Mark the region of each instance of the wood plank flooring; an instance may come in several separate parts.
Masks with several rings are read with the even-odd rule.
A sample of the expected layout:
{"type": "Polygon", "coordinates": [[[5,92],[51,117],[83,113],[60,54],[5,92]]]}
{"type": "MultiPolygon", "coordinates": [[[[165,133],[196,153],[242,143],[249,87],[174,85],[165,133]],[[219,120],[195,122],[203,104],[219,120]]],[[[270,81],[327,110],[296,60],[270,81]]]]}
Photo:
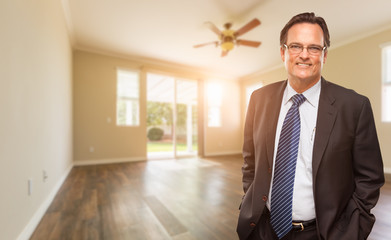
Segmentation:
{"type": "Polygon", "coordinates": [[[387,240],[391,239],[391,182],[387,182],[381,189],[381,194],[378,202],[372,212],[376,216],[376,221],[371,233],[368,239],[371,240],[387,240]]]}
{"type": "MultiPolygon", "coordinates": [[[[140,162],[74,167],[66,180],[32,236],[30,240],[65,239],[86,240],[90,239],[115,240],[218,240],[238,239],[235,231],[238,213],[238,207],[242,196],[241,173],[242,160],[240,156],[227,156],[203,159],[196,159],[160,160],[140,162]]],[[[369,239],[376,240],[383,240],[388,239],[391,228],[391,183],[382,188],[382,193],[378,206],[373,210],[378,220],[369,239]]]]}

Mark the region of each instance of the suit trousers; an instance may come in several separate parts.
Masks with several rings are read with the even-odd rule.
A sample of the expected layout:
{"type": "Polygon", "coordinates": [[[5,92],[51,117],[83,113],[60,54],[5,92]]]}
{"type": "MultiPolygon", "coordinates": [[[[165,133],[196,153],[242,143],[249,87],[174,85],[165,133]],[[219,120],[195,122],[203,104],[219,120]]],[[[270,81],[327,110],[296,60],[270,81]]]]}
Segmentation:
{"type": "MultiPolygon", "coordinates": [[[[278,240],[278,238],[271,225],[270,220],[270,213],[266,206],[265,207],[265,208],[256,227],[255,226],[253,231],[247,240],[278,240]]],[[[280,240],[314,240],[318,239],[316,225],[307,228],[302,231],[296,231],[292,230],[285,236],[280,240]]]]}

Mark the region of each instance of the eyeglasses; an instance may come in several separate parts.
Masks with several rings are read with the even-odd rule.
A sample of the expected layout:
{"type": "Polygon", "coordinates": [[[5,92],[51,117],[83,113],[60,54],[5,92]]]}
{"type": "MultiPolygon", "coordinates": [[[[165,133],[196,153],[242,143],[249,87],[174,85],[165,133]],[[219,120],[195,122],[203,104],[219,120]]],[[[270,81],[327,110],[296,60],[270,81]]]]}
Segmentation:
{"type": "Polygon", "coordinates": [[[285,46],[288,50],[290,54],[299,54],[306,48],[308,53],[312,55],[320,55],[326,48],[326,46],[322,47],[317,45],[312,45],[305,47],[303,45],[297,44],[290,44],[288,47],[285,43],[284,46],[284,48],[285,46]]]}

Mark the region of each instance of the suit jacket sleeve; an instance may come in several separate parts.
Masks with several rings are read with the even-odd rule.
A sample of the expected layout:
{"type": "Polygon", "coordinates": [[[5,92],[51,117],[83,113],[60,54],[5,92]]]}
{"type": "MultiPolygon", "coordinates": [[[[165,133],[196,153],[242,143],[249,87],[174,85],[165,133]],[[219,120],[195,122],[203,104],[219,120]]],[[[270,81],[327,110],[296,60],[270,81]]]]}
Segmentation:
{"type": "Polygon", "coordinates": [[[384,182],[384,176],[382,159],[379,145],[372,111],[369,100],[365,98],[357,125],[355,139],[353,149],[353,169],[355,178],[354,179],[356,187],[352,197],[360,211],[360,222],[359,239],[366,239],[372,228],[375,218],[369,211],[376,205],[380,192],[380,188],[384,182]]]}
{"type": "MultiPolygon", "coordinates": [[[[383,164],[372,111],[368,98],[356,95],[348,95],[349,99],[349,104],[339,107],[339,117],[335,124],[334,128],[331,148],[327,153],[327,161],[322,163],[319,171],[318,176],[322,173],[322,184],[318,185],[318,191],[325,191],[321,189],[330,181],[335,183],[330,186],[333,190],[329,193],[323,192],[323,199],[317,198],[322,207],[327,205],[327,201],[330,201],[337,211],[336,219],[329,218],[330,224],[328,228],[329,234],[323,232],[326,238],[331,240],[348,239],[366,239],[370,233],[376,218],[371,213],[371,209],[376,205],[380,192],[380,188],[384,182],[383,164]],[[329,177],[323,175],[327,172],[329,177]],[[338,213],[342,207],[344,209],[338,213]]],[[[328,215],[328,211],[322,209],[322,216],[328,215]]],[[[328,224],[324,224],[319,226],[321,230],[328,224]]]]}

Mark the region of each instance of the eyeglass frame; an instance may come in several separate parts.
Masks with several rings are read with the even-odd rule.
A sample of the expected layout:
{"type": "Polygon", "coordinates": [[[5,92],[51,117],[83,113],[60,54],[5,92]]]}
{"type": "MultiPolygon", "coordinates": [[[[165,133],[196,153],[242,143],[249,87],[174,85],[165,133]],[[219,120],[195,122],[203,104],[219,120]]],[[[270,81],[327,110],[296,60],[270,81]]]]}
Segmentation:
{"type": "MultiPolygon", "coordinates": [[[[310,46],[302,46],[304,45],[294,43],[294,45],[301,46],[301,51],[296,53],[290,53],[293,54],[299,54],[303,52],[306,47],[308,54],[315,56],[318,56],[322,53],[323,52],[324,52],[327,47],[325,46],[322,48],[321,46],[317,45],[312,45],[313,46],[317,46],[321,48],[323,49],[319,52],[319,54],[319,55],[318,54],[318,53],[315,53],[315,54],[310,52],[309,50],[308,52],[308,47],[311,47],[311,44],[310,46]]],[[[291,47],[285,44],[283,44],[284,47],[290,52],[289,47],[291,47]]],[[[290,45],[292,45],[291,43],[290,45]]]]}

